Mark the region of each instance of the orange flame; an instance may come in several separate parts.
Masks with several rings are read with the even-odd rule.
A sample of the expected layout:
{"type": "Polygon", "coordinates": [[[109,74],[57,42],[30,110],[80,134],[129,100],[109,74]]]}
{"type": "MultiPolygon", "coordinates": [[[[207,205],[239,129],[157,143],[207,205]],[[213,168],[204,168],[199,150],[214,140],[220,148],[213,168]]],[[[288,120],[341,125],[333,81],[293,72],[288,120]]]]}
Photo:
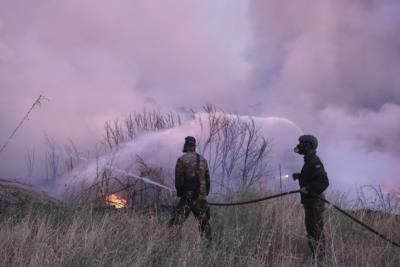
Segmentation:
{"type": "Polygon", "coordinates": [[[123,208],[127,206],[127,200],[115,194],[111,194],[106,197],[106,202],[107,204],[115,207],[116,208],[123,208]]]}

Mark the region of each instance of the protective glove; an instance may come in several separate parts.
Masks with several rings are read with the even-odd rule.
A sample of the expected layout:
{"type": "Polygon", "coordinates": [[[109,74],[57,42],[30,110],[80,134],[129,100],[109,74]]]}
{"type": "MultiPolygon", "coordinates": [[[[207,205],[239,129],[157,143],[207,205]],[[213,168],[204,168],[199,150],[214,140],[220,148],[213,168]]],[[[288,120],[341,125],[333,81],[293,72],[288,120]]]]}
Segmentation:
{"type": "Polygon", "coordinates": [[[300,190],[301,193],[304,194],[308,194],[309,193],[306,187],[301,187],[300,190]]]}
{"type": "Polygon", "coordinates": [[[292,176],[293,180],[298,180],[300,177],[300,173],[293,173],[292,176]]]}

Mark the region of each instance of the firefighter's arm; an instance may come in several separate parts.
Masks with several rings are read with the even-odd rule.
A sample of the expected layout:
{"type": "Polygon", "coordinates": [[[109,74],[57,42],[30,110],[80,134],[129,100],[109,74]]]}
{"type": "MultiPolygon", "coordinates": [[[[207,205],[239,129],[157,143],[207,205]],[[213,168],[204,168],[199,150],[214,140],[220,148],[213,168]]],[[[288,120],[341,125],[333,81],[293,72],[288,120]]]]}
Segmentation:
{"type": "Polygon", "coordinates": [[[184,168],[182,160],[178,159],[176,164],[175,173],[175,185],[177,192],[178,197],[182,196],[183,192],[184,180],[184,168]]]}
{"type": "Polygon", "coordinates": [[[328,177],[325,170],[324,169],[323,165],[321,163],[317,163],[312,167],[314,168],[313,173],[313,177],[310,183],[306,187],[306,189],[309,193],[314,194],[320,194],[326,190],[329,185],[329,182],[328,177]]]}

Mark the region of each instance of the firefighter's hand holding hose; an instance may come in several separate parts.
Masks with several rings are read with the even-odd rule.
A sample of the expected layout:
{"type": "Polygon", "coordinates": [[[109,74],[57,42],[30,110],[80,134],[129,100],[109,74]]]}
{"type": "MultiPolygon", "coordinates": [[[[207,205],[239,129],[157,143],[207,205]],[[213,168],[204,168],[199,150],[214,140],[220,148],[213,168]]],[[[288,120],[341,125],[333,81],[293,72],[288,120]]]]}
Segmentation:
{"type": "MultiPolygon", "coordinates": [[[[299,179],[300,177],[300,173],[293,173],[292,176],[293,180],[295,181],[299,179]]],[[[306,187],[302,187],[301,186],[300,191],[302,194],[307,194],[309,193],[306,187]]]]}

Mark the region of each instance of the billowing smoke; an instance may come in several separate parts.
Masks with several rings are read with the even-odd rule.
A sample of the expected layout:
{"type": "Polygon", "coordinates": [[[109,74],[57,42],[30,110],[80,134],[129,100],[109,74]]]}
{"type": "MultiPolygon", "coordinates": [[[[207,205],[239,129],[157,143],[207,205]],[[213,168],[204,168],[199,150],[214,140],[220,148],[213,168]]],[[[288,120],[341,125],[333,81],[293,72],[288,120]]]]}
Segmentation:
{"type": "MultiPolygon", "coordinates": [[[[24,157],[26,149],[41,149],[46,134],[62,145],[72,139],[82,151],[92,149],[102,136],[104,122],[141,109],[179,110],[211,103],[229,112],[266,117],[271,116],[286,117],[295,122],[306,132],[316,134],[321,142],[320,152],[334,185],[344,189],[357,185],[382,183],[399,186],[396,176],[400,171],[400,146],[398,140],[400,133],[400,53],[400,3],[395,0],[348,1],[344,0],[316,0],[287,2],[275,0],[209,1],[192,2],[175,0],[159,1],[111,1],[75,0],[55,4],[51,1],[3,0],[0,4],[0,85],[2,96],[0,100],[0,140],[4,141],[35,98],[42,92],[51,100],[34,112],[4,153],[0,155],[0,175],[10,177],[24,176],[24,157]]],[[[280,162],[287,171],[293,171],[293,162],[297,160],[290,150],[295,144],[296,131],[285,124],[264,124],[276,145],[273,151],[276,166],[280,162]]],[[[179,132],[172,139],[191,134],[179,132]]]]}
{"type": "Polygon", "coordinates": [[[46,0],[33,3],[25,0],[9,1],[0,1],[0,85],[2,96],[0,100],[0,141],[4,141],[37,96],[42,93],[51,100],[44,103],[42,109],[35,110],[29,120],[19,132],[11,146],[1,156],[1,171],[3,176],[23,176],[24,155],[27,149],[34,150],[41,155],[45,134],[61,145],[72,140],[83,150],[91,150],[101,138],[104,121],[127,116],[129,112],[140,111],[144,108],[165,110],[202,105],[213,102],[224,108],[239,102],[240,97],[231,93],[235,87],[234,81],[238,71],[236,66],[238,46],[232,45],[237,25],[228,23],[235,14],[242,13],[233,8],[221,15],[221,7],[214,9],[211,1],[190,2],[173,0],[161,1],[134,1],[124,0],[117,3],[108,1],[76,0],[60,3],[46,0]]]}
{"type": "Polygon", "coordinates": [[[265,100],[260,103],[260,111],[267,113],[284,114],[299,122],[305,131],[314,133],[321,138],[321,146],[320,151],[325,161],[333,183],[340,184],[343,188],[353,185],[385,183],[400,186],[396,176],[400,169],[399,137],[400,133],[400,81],[399,77],[400,65],[399,45],[400,41],[400,2],[391,0],[379,1],[351,1],[339,0],[286,2],[277,0],[263,1],[251,1],[249,14],[254,36],[250,51],[250,59],[253,69],[251,82],[255,94],[259,94],[265,100]]]}

